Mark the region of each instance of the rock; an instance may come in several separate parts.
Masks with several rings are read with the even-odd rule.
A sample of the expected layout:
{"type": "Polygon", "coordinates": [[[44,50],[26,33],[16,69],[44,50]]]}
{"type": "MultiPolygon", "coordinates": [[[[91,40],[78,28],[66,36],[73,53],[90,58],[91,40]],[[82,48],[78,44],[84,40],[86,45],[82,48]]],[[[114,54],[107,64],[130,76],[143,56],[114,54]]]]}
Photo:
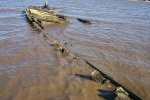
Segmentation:
{"type": "Polygon", "coordinates": [[[95,70],[91,72],[91,75],[94,81],[97,82],[101,82],[102,84],[107,80],[98,72],[100,71],[95,70]]]}

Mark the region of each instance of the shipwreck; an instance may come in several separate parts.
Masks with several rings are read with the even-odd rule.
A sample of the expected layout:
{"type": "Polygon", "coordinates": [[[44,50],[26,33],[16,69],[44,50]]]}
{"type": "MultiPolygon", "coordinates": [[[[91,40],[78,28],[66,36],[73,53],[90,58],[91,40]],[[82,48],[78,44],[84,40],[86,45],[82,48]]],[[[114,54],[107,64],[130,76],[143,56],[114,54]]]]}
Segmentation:
{"type": "MultiPolygon", "coordinates": [[[[25,13],[28,21],[38,30],[43,31],[44,27],[48,25],[61,24],[68,24],[69,22],[67,20],[67,16],[57,14],[60,10],[49,7],[47,0],[44,5],[45,6],[30,6],[26,8],[25,13]]],[[[91,67],[94,71],[92,71],[91,76],[93,81],[98,82],[105,85],[105,83],[110,83],[115,86],[116,89],[112,92],[115,94],[115,100],[142,100],[141,98],[134,93],[117,82],[115,80],[98,69],[92,64],[82,57],[78,56],[80,57],[73,57],[73,59],[77,59],[81,58],[85,63],[91,67]]],[[[55,50],[59,51],[63,54],[65,55],[69,55],[69,51],[63,46],[59,44],[60,43],[55,40],[54,40],[51,46],[53,46],[55,50]]],[[[77,18],[75,18],[79,21],[85,24],[91,24],[91,22],[87,20],[83,19],[77,18]]],[[[43,37],[45,38],[49,38],[50,37],[47,33],[43,33],[43,37]]],[[[78,76],[80,75],[75,75],[78,76]]],[[[67,44],[66,42],[65,44],[67,44]]]]}
{"type": "Polygon", "coordinates": [[[69,23],[66,19],[66,17],[61,15],[55,14],[61,10],[57,9],[54,9],[49,7],[48,2],[46,1],[44,6],[31,6],[27,7],[27,9],[25,11],[28,21],[33,25],[39,30],[45,29],[44,28],[44,26],[48,25],[59,24],[65,24],[69,23]]]}

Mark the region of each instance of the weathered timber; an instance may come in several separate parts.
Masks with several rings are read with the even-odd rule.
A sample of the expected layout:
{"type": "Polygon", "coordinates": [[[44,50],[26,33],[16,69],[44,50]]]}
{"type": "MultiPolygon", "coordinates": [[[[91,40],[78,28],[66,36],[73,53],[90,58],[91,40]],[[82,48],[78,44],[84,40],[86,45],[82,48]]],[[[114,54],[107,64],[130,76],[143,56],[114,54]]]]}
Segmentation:
{"type": "Polygon", "coordinates": [[[67,16],[61,15],[57,15],[59,14],[55,15],[59,18],[61,18],[65,20],[67,19],[67,16]]]}
{"type": "Polygon", "coordinates": [[[60,50],[64,57],[65,56],[69,54],[69,51],[64,47],[60,47],[60,50]]]}
{"type": "Polygon", "coordinates": [[[99,72],[100,71],[95,70],[91,72],[92,79],[96,82],[99,82],[103,84],[106,80],[99,72]]]}
{"type": "Polygon", "coordinates": [[[115,91],[116,96],[115,100],[132,100],[129,98],[129,94],[121,87],[117,87],[115,91]]]}
{"type": "Polygon", "coordinates": [[[41,31],[42,31],[42,28],[35,22],[33,22],[34,27],[38,30],[41,31]]]}
{"type": "Polygon", "coordinates": [[[44,21],[41,21],[41,25],[44,26],[54,25],[56,23],[44,21]]]}
{"type": "Polygon", "coordinates": [[[54,48],[60,48],[60,46],[56,40],[54,40],[52,44],[53,47],[54,45],[54,48]]]}
{"type": "Polygon", "coordinates": [[[48,33],[43,33],[43,37],[46,39],[48,39],[50,36],[49,37],[48,33]]]}
{"type": "Polygon", "coordinates": [[[34,9],[30,9],[31,14],[36,18],[39,20],[48,22],[61,23],[65,23],[66,21],[64,19],[60,18],[54,14],[53,13],[49,13],[41,11],[36,10],[34,9]]]}
{"type": "Polygon", "coordinates": [[[122,87],[129,95],[128,95],[131,99],[136,100],[141,100],[143,99],[132,92],[128,89],[123,86],[119,83],[117,82],[112,78],[106,74],[101,71],[92,64],[82,57],[79,58],[81,58],[92,68],[98,71],[99,71],[100,74],[105,78],[109,80],[110,80],[110,81],[114,86],[118,87],[122,87]]]}
{"type": "Polygon", "coordinates": [[[91,24],[91,22],[87,20],[79,18],[76,18],[77,20],[85,24],[91,24]]]}
{"type": "Polygon", "coordinates": [[[40,28],[41,26],[41,29],[45,29],[44,28],[41,23],[41,21],[35,18],[32,19],[39,25],[40,28]]]}
{"type": "Polygon", "coordinates": [[[57,50],[60,51],[63,55],[64,56],[68,55],[69,53],[69,52],[65,47],[60,45],[55,39],[52,44],[52,45],[56,51],[57,50]]]}
{"type": "Polygon", "coordinates": [[[28,20],[32,22],[33,20],[28,8],[25,10],[26,15],[28,19],[28,20]]]}
{"type": "Polygon", "coordinates": [[[45,24],[46,25],[61,24],[68,24],[68,21],[66,21],[66,17],[62,15],[58,15],[55,13],[61,10],[57,9],[54,9],[49,7],[48,2],[46,1],[44,6],[29,6],[25,11],[27,17],[30,22],[36,27],[37,27],[38,30],[44,29],[45,24]]]}

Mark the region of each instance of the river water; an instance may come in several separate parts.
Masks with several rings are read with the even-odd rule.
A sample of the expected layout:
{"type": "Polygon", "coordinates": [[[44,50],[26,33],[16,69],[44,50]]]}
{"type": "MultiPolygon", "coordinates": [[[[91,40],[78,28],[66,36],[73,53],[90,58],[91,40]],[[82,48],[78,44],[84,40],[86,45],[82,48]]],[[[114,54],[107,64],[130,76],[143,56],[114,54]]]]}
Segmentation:
{"type": "Polygon", "coordinates": [[[65,46],[70,52],[71,56],[66,57],[62,57],[60,53],[52,48],[50,45],[52,41],[43,39],[43,35],[31,26],[26,20],[25,15],[22,11],[26,9],[30,5],[35,5],[40,6],[44,4],[44,0],[35,0],[37,1],[29,0],[0,0],[0,96],[1,100],[73,100],[103,100],[104,98],[98,95],[99,93],[98,89],[105,89],[104,86],[89,80],[82,78],[76,76],[79,75],[90,75],[91,71],[87,69],[85,63],[80,60],[72,60],[73,55],[80,55],[86,59],[99,69],[110,76],[115,80],[145,100],[150,100],[150,2],[122,0],[56,0],[48,0],[50,6],[58,8],[62,10],[61,14],[69,16],[68,20],[72,23],[63,27],[59,25],[46,27],[44,31],[65,46]],[[75,19],[76,17],[90,20],[93,23],[90,25],[85,25],[75,19]]]}

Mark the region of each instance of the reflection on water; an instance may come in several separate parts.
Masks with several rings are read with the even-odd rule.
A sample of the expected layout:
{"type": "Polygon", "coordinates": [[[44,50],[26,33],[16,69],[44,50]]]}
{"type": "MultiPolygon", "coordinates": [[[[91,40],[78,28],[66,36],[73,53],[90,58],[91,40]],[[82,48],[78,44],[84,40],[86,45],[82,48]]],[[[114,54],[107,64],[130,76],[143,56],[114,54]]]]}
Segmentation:
{"type": "MultiPolygon", "coordinates": [[[[50,1],[48,0],[50,5],[50,6],[62,9],[61,14],[70,16],[69,20],[72,24],[65,26],[59,26],[47,27],[44,31],[63,44],[68,43],[66,46],[72,54],[77,54],[84,57],[98,68],[112,77],[120,83],[144,99],[150,98],[149,94],[150,90],[150,77],[150,38],[150,3],[148,2],[131,1],[121,0],[113,0],[109,1],[103,0],[81,0],[77,1],[71,0],[63,1],[65,0],[50,1]],[[87,19],[93,22],[91,25],[85,25],[76,20],[74,17],[87,19]],[[73,44],[73,47],[69,46],[73,44]]],[[[24,1],[16,0],[12,3],[11,0],[1,0],[0,3],[0,53],[0,98],[3,100],[12,99],[19,100],[23,98],[31,100],[35,99],[66,100],[74,100],[79,99],[84,100],[95,100],[104,99],[100,96],[98,96],[98,89],[105,91],[105,87],[88,79],[78,77],[75,75],[90,75],[90,71],[85,67],[85,63],[82,61],[76,61],[72,59],[72,55],[63,58],[60,53],[54,50],[50,45],[53,41],[49,40],[44,40],[43,35],[36,31],[25,19],[24,13],[21,12],[29,5],[42,5],[44,4],[43,0],[32,2],[29,0],[24,1]]]]}

